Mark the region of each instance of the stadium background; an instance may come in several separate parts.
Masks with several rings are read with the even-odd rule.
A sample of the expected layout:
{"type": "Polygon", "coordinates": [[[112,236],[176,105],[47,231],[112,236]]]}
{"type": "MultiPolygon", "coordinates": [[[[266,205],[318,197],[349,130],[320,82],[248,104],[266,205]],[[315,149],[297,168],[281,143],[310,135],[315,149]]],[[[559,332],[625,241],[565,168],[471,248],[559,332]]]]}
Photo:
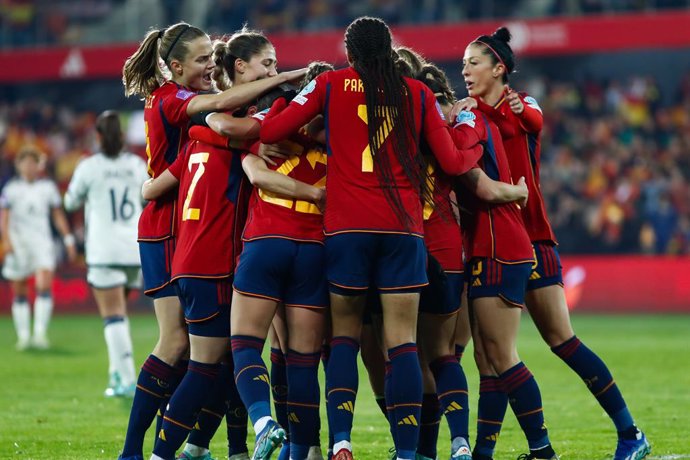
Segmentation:
{"type": "MultiPolygon", "coordinates": [[[[217,36],[234,31],[247,21],[250,27],[264,30],[275,45],[281,69],[297,68],[317,59],[344,66],[342,35],[345,26],[355,17],[366,13],[384,18],[391,26],[398,42],[414,48],[446,69],[460,97],[465,95],[459,68],[465,45],[479,34],[492,32],[498,25],[508,25],[514,36],[512,43],[518,58],[517,73],[511,77],[511,85],[536,97],[544,110],[542,185],[562,255],[568,297],[577,321],[590,322],[589,313],[617,313],[628,325],[648,322],[630,313],[647,313],[651,330],[681,323],[686,333],[679,345],[687,357],[690,293],[690,0],[377,0],[368,2],[337,0],[36,0],[0,0],[0,185],[13,175],[13,159],[20,146],[30,141],[41,146],[49,156],[48,169],[63,191],[79,158],[92,152],[95,144],[94,125],[96,115],[104,109],[120,109],[128,123],[127,134],[131,150],[144,155],[141,101],[124,98],[120,79],[123,61],[148,29],[184,20],[199,26],[217,36]],[[656,326],[651,314],[674,314],[659,321],[666,326],[656,326]]],[[[95,306],[85,280],[85,266],[60,264],[55,281],[56,314],[87,313],[96,318],[95,306]]],[[[11,296],[6,281],[0,280],[0,323],[8,327],[11,296]]],[[[140,327],[155,332],[148,300],[134,293],[135,309],[146,318],[140,327]]],[[[58,328],[68,335],[83,324],[77,318],[58,321],[58,328]]],[[[70,216],[79,240],[83,234],[83,218],[79,214],[70,216]]],[[[689,381],[685,375],[677,383],[687,392],[689,381]]],[[[687,359],[666,365],[687,367],[687,359]]],[[[604,341],[608,331],[594,328],[604,341]]],[[[12,336],[2,342],[10,347],[12,336]]]]}

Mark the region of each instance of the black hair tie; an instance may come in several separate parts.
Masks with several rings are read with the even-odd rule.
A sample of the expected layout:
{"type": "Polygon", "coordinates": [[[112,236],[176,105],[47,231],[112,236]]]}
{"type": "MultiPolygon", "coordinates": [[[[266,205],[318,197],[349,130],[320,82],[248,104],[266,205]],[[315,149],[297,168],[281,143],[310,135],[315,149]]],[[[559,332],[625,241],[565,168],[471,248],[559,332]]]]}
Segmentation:
{"type": "Polygon", "coordinates": [[[167,63],[168,58],[170,55],[176,44],[180,38],[190,27],[190,26],[185,24],[182,28],[182,29],[173,41],[167,52],[163,59],[163,61],[167,63]]]}

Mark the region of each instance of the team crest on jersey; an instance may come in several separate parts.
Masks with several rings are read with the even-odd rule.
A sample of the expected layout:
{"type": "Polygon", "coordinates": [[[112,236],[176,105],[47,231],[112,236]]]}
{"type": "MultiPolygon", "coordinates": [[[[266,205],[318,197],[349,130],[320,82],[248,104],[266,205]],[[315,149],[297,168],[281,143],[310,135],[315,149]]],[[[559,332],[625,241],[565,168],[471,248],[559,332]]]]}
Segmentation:
{"type": "Polygon", "coordinates": [[[534,109],[540,111],[538,112],[543,113],[542,110],[536,100],[536,99],[530,96],[528,96],[524,98],[524,102],[529,106],[534,109]]]}
{"type": "Polygon", "coordinates": [[[316,80],[313,80],[306,85],[302,90],[293,100],[295,102],[301,105],[303,105],[307,102],[308,98],[306,96],[314,91],[316,87],[316,80]]]}
{"type": "Polygon", "coordinates": [[[435,106],[442,120],[446,120],[445,116],[442,110],[441,106],[438,101],[436,101],[435,106]]]}
{"type": "Polygon", "coordinates": [[[185,89],[179,89],[176,95],[177,98],[182,100],[186,100],[191,97],[195,95],[195,93],[191,91],[189,91],[185,89]]]}
{"type": "Polygon", "coordinates": [[[457,126],[465,124],[473,128],[474,128],[476,124],[475,119],[476,121],[476,116],[473,112],[467,111],[461,111],[457,116],[455,126],[457,126]]]}

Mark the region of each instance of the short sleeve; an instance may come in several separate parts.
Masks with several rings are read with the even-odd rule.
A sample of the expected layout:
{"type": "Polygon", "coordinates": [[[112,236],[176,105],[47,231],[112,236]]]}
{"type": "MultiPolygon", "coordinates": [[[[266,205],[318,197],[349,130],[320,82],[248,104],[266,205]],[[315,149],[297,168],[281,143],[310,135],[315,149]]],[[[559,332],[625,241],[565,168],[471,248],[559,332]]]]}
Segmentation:
{"type": "Polygon", "coordinates": [[[187,107],[189,103],[197,94],[182,87],[178,87],[175,92],[171,92],[163,99],[162,104],[163,113],[168,121],[175,126],[180,127],[184,126],[190,121],[190,117],[187,114],[187,107]]]}

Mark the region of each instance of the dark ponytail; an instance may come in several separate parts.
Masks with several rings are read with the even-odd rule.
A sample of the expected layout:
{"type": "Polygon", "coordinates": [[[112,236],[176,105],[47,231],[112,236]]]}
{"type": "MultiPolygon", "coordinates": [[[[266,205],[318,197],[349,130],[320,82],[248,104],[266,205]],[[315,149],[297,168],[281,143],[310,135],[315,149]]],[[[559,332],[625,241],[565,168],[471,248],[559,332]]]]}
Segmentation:
{"type": "Polygon", "coordinates": [[[349,25],[345,34],[345,44],[352,61],[352,65],[362,80],[365,95],[368,125],[368,140],[380,186],[399,220],[408,230],[412,220],[404,208],[394,175],[390,156],[383,147],[385,140],[379,133],[381,127],[386,126],[391,130],[389,135],[392,152],[412,185],[425,202],[431,202],[432,193],[427,180],[427,168],[423,156],[419,154],[419,138],[415,123],[412,94],[396,63],[397,57],[392,48],[392,38],[388,26],[380,19],[369,17],[360,17],[349,25]]]}
{"type": "Polygon", "coordinates": [[[109,158],[116,158],[120,153],[124,145],[123,135],[120,122],[119,115],[116,111],[108,110],[100,114],[96,122],[96,129],[100,136],[102,153],[109,158]]]}
{"type": "Polygon", "coordinates": [[[515,57],[512,49],[509,44],[512,37],[509,31],[506,27],[500,27],[491,35],[482,35],[472,42],[484,46],[483,54],[489,56],[494,64],[503,64],[506,70],[503,76],[503,82],[507,84],[509,74],[513,73],[515,69],[515,57]]]}

